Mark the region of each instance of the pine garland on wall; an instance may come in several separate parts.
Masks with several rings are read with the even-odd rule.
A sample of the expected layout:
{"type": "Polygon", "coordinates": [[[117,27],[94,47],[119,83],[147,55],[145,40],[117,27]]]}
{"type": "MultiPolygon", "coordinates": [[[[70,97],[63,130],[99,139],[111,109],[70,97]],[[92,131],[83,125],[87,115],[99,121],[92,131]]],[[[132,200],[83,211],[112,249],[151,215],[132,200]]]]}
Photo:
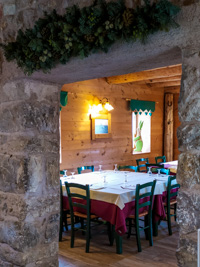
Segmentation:
{"type": "Polygon", "coordinates": [[[144,0],[145,5],[139,6],[135,9],[127,8],[122,0],[107,3],[103,0],[97,0],[91,6],[80,9],[77,5],[67,8],[65,14],[61,16],[55,10],[50,14],[45,13],[44,18],[38,20],[33,29],[28,29],[24,32],[19,30],[16,41],[6,44],[0,44],[3,48],[5,56],[8,61],[16,60],[18,66],[23,69],[24,73],[30,75],[35,71],[42,70],[46,73],[58,63],[66,64],[73,56],[87,57],[89,54],[101,51],[107,52],[110,46],[116,41],[120,39],[127,41],[133,41],[140,40],[144,43],[148,36],[158,31],[167,31],[172,27],[178,26],[173,18],[181,9],[167,0],[159,0],[150,5],[150,0],[144,0]]]}

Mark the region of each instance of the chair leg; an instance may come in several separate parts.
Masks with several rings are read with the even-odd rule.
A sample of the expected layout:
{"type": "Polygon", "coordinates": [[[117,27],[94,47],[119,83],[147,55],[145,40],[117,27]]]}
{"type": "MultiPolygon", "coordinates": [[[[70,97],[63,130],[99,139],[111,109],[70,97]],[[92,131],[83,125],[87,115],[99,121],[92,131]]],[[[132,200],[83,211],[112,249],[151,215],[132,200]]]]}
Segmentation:
{"type": "Polygon", "coordinates": [[[172,235],[171,222],[170,209],[170,207],[167,207],[167,217],[168,229],[169,235],[172,235]]]}
{"type": "Polygon", "coordinates": [[[74,217],[71,216],[71,248],[75,247],[74,246],[74,217]]]}
{"type": "Polygon", "coordinates": [[[135,221],[136,235],[137,244],[138,248],[138,252],[141,252],[142,251],[141,246],[140,235],[139,224],[139,220],[136,219],[135,221]]]}
{"type": "Polygon", "coordinates": [[[86,237],[86,253],[89,253],[90,239],[91,235],[90,230],[90,221],[91,220],[87,219],[87,223],[85,224],[87,224],[86,228],[87,226],[86,237]]]}
{"type": "Polygon", "coordinates": [[[67,212],[64,212],[63,215],[63,220],[66,231],[68,231],[67,217],[67,212]]]}
{"type": "Polygon", "coordinates": [[[129,222],[128,229],[128,234],[127,238],[130,238],[131,234],[132,218],[131,220],[129,217],[128,222],[129,222]]]}
{"type": "Polygon", "coordinates": [[[61,211],[60,217],[60,221],[59,234],[59,242],[63,241],[62,240],[63,224],[63,218],[62,213],[61,211]]]}
{"type": "Polygon", "coordinates": [[[152,229],[152,217],[151,216],[147,216],[148,218],[148,223],[149,227],[148,230],[149,242],[150,246],[153,246],[153,242],[152,229]]]}
{"type": "MultiPolygon", "coordinates": [[[[85,219],[81,218],[80,217],[81,229],[84,229],[84,220],[85,219]]],[[[82,231],[82,235],[85,235],[85,231],[82,231]]]]}
{"type": "Polygon", "coordinates": [[[174,207],[174,218],[176,222],[176,214],[177,204],[175,202],[174,207]]]}
{"type": "Polygon", "coordinates": [[[107,222],[108,235],[109,239],[110,246],[112,246],[114,242],[115,232],[115,226],[113,225],[109,222],[107,222]]]}
{"type": "MultiPolygon", "coordinates": [[[[147,240],[149,240],[149,228],[148,228],[144,230],[145,232],[146,241],[147,240]]],[[[144,220],[145,218],[145,227],[149,226],[149,221],[148,217],[150,216],[145,216],[144,220]]]]}

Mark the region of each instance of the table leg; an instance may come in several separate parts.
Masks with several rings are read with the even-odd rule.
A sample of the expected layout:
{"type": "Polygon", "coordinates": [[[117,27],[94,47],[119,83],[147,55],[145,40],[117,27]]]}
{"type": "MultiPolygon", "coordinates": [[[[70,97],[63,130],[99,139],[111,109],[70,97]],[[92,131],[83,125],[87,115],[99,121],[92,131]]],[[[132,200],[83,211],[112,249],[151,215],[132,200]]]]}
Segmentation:
{"type": "Polygon", "coordinates": [[[116,253],[118,254],[122,254],[122,236],[118,235],[115,231],[116,241],[116,253]]]}
{"type": "Polygon", "coordinates": [[[155,222],[153,224],[153,236],[158,236],[158,227],[159,221],[155,222]]]}

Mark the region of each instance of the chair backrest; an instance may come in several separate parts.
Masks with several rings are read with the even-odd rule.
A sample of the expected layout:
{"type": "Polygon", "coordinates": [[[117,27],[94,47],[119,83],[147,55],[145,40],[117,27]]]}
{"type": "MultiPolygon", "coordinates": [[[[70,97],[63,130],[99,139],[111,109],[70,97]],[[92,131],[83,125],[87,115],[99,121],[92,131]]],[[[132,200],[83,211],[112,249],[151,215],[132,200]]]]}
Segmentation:
{"type": "Polygon", "coordinates": [[[75,183],[71,183],[65,182],[65,185],[68,197],[70,209],[71,217],[71,218],[74,222],[74,207],[80,208],[84,210],[87,215],[87,219],[91,218],[90,217],[90,196],[89,185],[83,185],[75,183]],[[77,191],[79,192],[77,193],[76,194],[77,189],[81,189],[77,191]],[[83,200],[83,202],[78,202],[81,200],[83,200]],[[73,192],[74,191],[76,192],[73,192]]]}
{"type": "Polygon", "coordinates": [[[147,158],[140,158],[142,159],[138,159],[136,160],[137,164],[139,173],[140,172],[146,172],[147,171],[146,166],[147,163],[149,163],[149,159],[147,158]],[[140,169],[143,168],[144,168],[145,166],[145,169],[140,169]],[[144,162],[141,164],[139,163],[144,162]]]}
{"type": "Polygon", "coordinates": [[[174,197],[178,195],[178,191],[171,192],[171,190],[176,188],[180,188],[180,184],[177,183],[172,185],[172,181],[176,179],[176,176],[169,176],[168,178],[167,193],[167,204],[170,205],[170,201],[172,197],[174,197]]]}
{"type": "Polygon", "coordinates": [[[118,170],[125,169],[130,169],[136,171],[134,172],[138,172],[138,167],[136,166],[127,165],[123,166],[118,166],[118,170]]]}
{"type": "Polygon", "coordinates": [[[166,162],[166,157],[164,156],[157,156],[159,157],[155,157],[155,160],[158,165],[158,162],[166,162]]]}
{"type": "Polygon", "coordinates": [[[151,163],[147,163],[146,166],[146,167],[148,171],[148,167],[162,168],[164,168],[164,165],[162,164],[151,163]]]}
{"type": "Polygon", "coordinates": [[[139,212],[140,208],[147,207],[149,207],[148,210],[149,215],[153,214],[152,213],[152,208],[153,198],[156,182],[156,180],[152,181],[154,182],[150,182],[143,184],[137,184],[136,187],[135,205],[135,216],[136,220],[139,219],[139,212]],[[140,199],[144,199],[145,198],[148,197],[148,199],[144,201],[141,202],[140,199]],[[146,192],[141,192],[141,190],[146,192]],[[148,187],[148,192],[147,190],[148,187]]]}
{"type": "Polygon", "coordinates": [[[64,171],[60,170],[60,175],[64,175],[64,171]]]}
{"type": "Polygon", "coordinates": [[[82,174],[80,173],[84,170],[92,170],[90,171],[94,172],[94,166],[92,165],[90,166],[85,166],[79,167],[77,168],[78,172],[78,174],[82,174]]]}

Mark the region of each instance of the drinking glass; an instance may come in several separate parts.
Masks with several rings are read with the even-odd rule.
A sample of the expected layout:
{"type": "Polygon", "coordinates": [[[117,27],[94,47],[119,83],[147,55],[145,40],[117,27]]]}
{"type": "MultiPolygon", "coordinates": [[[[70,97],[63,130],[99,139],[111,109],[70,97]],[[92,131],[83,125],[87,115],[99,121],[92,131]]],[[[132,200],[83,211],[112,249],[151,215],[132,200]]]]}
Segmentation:
{"type": "Polygon", "coordinates": [[[148,167],[148,175],[151,176],[152,174],[151,168],[153,167],[148,167]]]}
{"type": "Polygon", "coordinates": [[[160,174],[161,170],[162,169],[157,169],[158,173],[157,174],[158,177],[161,176],[161,172],[160,174]]]}
{"type": "Polygon", "coordinates": [[[106,175],[103,176],[104,182],[103,180],[104,184],[108,181],[106,181],[106,175]]]}
{"type": "Polygon", "coordinates": [[[64,170],[63,169],[64,173],[63,177],[67,177],[67,170],[64,170]]]}
{"type": "Polygon", "coordinates": [[[118,171],[117,164],[114,164],[115,168],[114,167],[114,172],[117,172],[118,171]]]}
{"type": "Polygon", "coordinates": [[[75,172],[71,172],[71,179],[72,179],[76,178],[74,176],[75,172]]]}

